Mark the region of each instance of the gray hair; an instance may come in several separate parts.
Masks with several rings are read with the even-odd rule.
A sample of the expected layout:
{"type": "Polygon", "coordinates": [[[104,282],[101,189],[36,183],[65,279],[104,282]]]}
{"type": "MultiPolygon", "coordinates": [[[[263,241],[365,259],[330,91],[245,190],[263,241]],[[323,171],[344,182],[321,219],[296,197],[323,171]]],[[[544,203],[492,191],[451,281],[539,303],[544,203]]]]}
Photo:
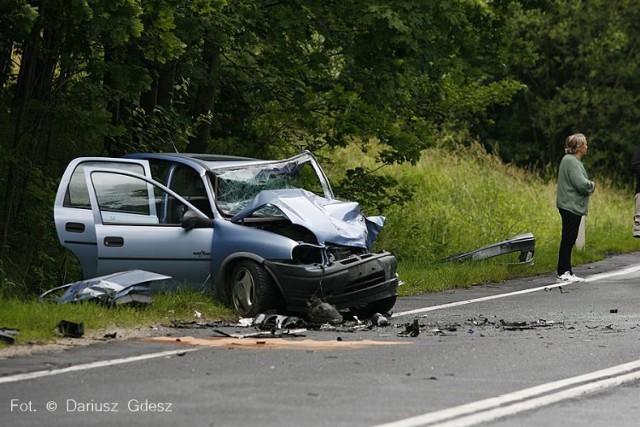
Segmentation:
{"type": "Polygon", "coordinates": [[[575,154],[579,148],[587,144],[586,136],[580,133],[576,133],[567,137],[565,141],[565,153],[570,154],[575,154]]]}

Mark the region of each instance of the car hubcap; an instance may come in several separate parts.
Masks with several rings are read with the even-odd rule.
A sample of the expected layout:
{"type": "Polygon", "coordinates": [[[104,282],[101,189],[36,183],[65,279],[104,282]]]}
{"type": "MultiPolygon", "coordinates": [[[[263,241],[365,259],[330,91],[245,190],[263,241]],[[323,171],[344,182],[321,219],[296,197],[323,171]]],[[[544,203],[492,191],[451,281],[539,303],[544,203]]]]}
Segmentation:
{"type": "Polygon", "coordinates": [[[254,283],[253,278],[249,271],[245,268],[241,268],[236,274],[233,287],[233,299],[234,305],[237,311],[243,314],[249,312],[253,306],[254,294],[254,283]]]}

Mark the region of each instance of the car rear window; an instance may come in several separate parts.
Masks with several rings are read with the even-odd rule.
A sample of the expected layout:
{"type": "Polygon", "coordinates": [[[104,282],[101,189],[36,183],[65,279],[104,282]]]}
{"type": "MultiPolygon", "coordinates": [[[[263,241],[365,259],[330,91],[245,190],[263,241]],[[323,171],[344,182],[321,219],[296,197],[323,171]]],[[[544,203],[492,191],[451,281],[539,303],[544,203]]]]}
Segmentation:
{"type": "Polygon", "coordinates": [[[144,175],[144,169],[142,165],[133,163],[106,161],[88,161],[78,164],[72,175],[65,197],[64,206],[76,208],[91,209],[88,189],[84,174],[84,167],[103,167],[137,173],[144,175]]]}

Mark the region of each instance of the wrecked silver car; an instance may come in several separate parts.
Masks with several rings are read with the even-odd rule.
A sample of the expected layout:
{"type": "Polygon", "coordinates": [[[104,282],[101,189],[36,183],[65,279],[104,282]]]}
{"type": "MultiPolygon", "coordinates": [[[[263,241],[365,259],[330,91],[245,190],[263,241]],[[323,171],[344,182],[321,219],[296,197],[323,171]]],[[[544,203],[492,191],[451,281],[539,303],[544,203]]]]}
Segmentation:
{"type": "Polygon", "coordinates": [[[172,277],[158,286],[187,286],[212,289],[218,297],[231,303],[242,316],[253,316],[271,309],[283,309],[293,312],[304,312],[310,297],[317,297],[341,309],[352,309],[372,313],[389,311],[395,303],[398,284],[395,256],[387,252],[372,253],[371,249],[384,222],[384,217],[363,217],[357,203],[336,200],[326,177],[312,153],[304,152],[285,161],[266,161],[247,158],[199,154],[137,154],[119,158],[90,157],[74,159],[68,166],[60,182],[54,208],[55,223],[60,242],[77,256],[85,278],[138,269],[172,277]]]}

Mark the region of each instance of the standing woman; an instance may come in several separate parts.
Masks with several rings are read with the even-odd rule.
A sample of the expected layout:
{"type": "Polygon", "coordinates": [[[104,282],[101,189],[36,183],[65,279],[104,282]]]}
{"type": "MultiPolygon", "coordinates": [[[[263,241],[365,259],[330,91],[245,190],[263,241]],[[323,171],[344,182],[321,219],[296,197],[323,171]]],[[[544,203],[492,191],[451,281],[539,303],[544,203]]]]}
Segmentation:
{"type": "Polygon", "coordinates": [[[632,157],[632,169],[635,175],[636,179],[636,183],[634,200],[635,204],[634,220],[633,231],[633,237],[640,238],[640,144],[636,148],[632,157]]]}
{"type": "Polygon", "coordinates": [[[562,233],[559,251],[557,269],[558,280],[565,282],[585,281],[573,273],[571,266],[571,253],[576,241],[582,216],[587,215],[590,195],[595,191],[595,183],[589,180],[581,159],[587,154],[588,148],[586,137],[582,134],[578,133],[568,136],[565,142],[565,155],[561,161],[559,168],[556,205],[562,218],[562,233]]]}

